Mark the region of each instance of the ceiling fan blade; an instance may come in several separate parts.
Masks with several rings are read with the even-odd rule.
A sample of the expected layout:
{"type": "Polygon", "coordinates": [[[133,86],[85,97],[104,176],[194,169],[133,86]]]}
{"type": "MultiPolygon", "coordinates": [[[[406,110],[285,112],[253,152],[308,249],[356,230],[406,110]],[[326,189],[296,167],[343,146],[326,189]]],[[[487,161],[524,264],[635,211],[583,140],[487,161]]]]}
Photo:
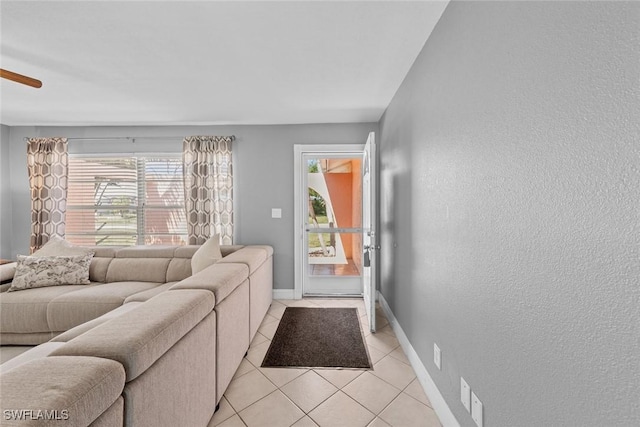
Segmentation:
{"type": "Polygon", "coordinates": [[[26,76],[6,70],[0,68],[0,77],[33,87],[38,88],[42,87],[42,81],[26,76]]]}

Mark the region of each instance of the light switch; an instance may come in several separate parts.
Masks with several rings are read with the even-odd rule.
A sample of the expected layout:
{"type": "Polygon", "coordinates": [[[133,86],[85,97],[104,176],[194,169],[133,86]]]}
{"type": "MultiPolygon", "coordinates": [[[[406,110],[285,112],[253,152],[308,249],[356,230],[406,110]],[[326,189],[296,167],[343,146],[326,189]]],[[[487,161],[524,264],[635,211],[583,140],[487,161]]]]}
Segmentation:
{"type": "Polygon", "coordinates": [[[282,209],[278,208],[272,208],[271,217],[274,218],[282,218],[282,209]]]}

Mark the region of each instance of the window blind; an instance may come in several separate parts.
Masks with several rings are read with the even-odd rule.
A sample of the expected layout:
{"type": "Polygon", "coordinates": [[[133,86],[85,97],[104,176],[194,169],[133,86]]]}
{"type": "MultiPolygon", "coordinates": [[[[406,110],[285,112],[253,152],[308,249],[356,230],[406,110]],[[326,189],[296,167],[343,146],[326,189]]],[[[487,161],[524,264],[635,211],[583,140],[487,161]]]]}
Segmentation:
{"type": "Polygon", "coordinates": [[[66,221],[66,238],[71,242],[84,245],[103,245],[168,244],[172,245],[186,244],[187,234],[184,201],[182,159],[180,155],[144,156],[127,156],[99,157],[69,156],[68,195],[66,221]]]}

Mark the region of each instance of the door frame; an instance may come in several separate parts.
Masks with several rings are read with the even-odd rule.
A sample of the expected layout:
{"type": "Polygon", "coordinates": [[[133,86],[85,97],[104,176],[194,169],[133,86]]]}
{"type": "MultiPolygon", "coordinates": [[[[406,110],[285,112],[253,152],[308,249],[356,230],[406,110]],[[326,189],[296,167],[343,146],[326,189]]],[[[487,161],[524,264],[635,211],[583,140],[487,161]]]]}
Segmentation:
{"type": "Polygon", "coordinates": [[[307,168],[303,168],[303,156],[309,154],[323,156],[332,154],[353,153],[363,153],[365,144],[294,144],[294,267],[294,299],[301,299],[303,295],[303,280],[304,280],[306,257],[302,256],[305,230],[305,215],[308,214],[306,206],[301,199],[302,193],[302,185],[304,181],[304,174],[307,173],[307,168]]]}

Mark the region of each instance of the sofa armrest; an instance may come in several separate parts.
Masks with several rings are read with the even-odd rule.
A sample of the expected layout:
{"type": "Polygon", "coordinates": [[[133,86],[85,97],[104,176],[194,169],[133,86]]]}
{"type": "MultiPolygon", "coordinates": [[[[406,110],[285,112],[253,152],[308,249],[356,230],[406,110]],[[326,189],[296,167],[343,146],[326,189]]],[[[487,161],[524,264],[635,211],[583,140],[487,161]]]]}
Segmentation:
{"type": "Polygon", "coordinates": [[[180,292],[164,292],[133,309],[105,322],[74,338],[61,347],[52,352],[50,357],[59,356],[91,356],[114,360],[121,363],[125,369],[127,382],[137,378],[207,316],[214,309],[214,296],[208,292],[193,290],[180,292]]]}
{"type": "Polygon", "coordinates": [[[172,286],[169,290],[178,290],[199,289],[211,291],[215,297],[215,304],[217,305],[221,302],[239,286],[248,279],[249,273],[249,267],[244,264],[226,263],[218,262],[183,280],[172,286]]]}
{"type": "Polygon", "coordinates": [[[82,427],[90,424],[99,417],[119,399],[125,384],[125,372],[122,365],[114,361],[95,357],[41,357],[16,367],[1,375],[0,403],[3,419],[2,425],[44,425],[62,425],[70,427],[82,427]],[[37,418],[46,412],[50,418],[37,418]]]}
{"type": "Polygon", "coordinates": [[[263,245],[249,245],[251,246],[246,246],[241,249],[230,254],[222,258],[218,263],[223,264],[233,263],[238,264],[245,264],[249,269],[249,275],[253,274],[261,265],[273,255],[273,249],[271,246],[263,245]]]}

